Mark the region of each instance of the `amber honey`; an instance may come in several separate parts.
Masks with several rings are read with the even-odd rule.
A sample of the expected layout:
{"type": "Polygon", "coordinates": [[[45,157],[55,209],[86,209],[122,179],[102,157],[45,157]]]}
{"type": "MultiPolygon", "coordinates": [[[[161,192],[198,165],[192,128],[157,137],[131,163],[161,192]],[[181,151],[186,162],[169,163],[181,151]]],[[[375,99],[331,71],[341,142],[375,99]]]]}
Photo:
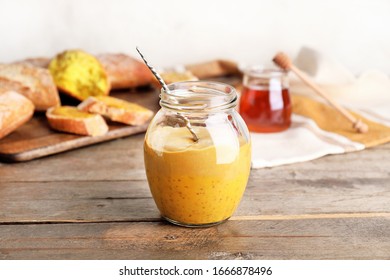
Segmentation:
{"type": "Polygon", "coordinates": [[[240,100],[240,113],[250,131],[255,132],[262,132],[266,133],[277,132],[285,130],[291,125],[291,115],[292,109],[288,86],[287,76],[285,72],[277,70],[273,70],[258,68],[251,68],[245,73],[243,82],[244,86],[242,92],[240,100]]]}
{"type": "Polygon", "coordinates": [[[241,98],[240,107],[240,113],[247,125],[249,130],[255,132],[277,132],[285,130],[290,126],[291,120],[291,103],[289,94],[289,90],[285,88],[277,90],[270,90],[267,88],[253,88],[244,87],[241,98]]]}

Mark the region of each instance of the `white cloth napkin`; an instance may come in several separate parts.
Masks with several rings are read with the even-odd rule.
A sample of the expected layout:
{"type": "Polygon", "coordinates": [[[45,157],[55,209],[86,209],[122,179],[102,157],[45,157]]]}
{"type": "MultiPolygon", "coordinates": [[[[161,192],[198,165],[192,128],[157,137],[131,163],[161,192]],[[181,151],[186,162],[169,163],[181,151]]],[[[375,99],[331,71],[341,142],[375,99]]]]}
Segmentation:
{"type": "MultiPolygon", "coordinates": [[[[390,79],[384,74],[375,70],[369,70],[356,77],[335,60],[326,56],[315,50],[303,47],[294,61],[297,67],[307,73],[311,79],[315,82],[341,104],[348,104],[348,108],[353,110],[367,118],[390,127],[390,79]]],[[[305,117],[292,114],[292,126],[287,131],[276,133],[251,133],[252,145],[252,168],[270,167],[312,160],[330,154],[338,154],[353,151],[361,150],[365,148],[363,144],[354,142],[343,136],[321,130],[314,121],[305,117]]],[[[290,93],[305,95],[322,101],[313,91],[290,73],[290,93]]]]}
{"type": "Polygon", "coordinates": [[[258,168],[269,167],[312,160],[330,154],[340,154],[349,151],[363,150],[365,145],[354,142],[340,135],[324,131],[319,128],[313,120],[302,116],[293,114],[291,127],[283,132],[275,133],[251,133],[252,147],[252,168],[258,168]]]}

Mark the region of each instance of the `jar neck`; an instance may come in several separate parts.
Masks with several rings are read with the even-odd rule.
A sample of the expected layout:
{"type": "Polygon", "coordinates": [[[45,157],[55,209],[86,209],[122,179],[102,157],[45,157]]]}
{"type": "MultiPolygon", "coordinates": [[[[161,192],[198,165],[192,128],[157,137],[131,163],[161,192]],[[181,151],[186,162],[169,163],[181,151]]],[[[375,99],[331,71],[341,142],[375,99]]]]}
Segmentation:
{"type": "Polygon", "coordinates": [[[231,86],[223,83],[202,81],[190,81],[188,82],[179,82],[168,85],[169,92],[164,91],[164,89],[161,90],[161,98],[160,103],[161,107],[166,109],[184,113],[194,114],[205,113],[213,113],[230,110],[236,107],[237,103],[237,94],[235,89],[231,86]]]}
{"type": "Polygon", "coordinates": [[[280,89],[289,87],[288,82],[287,72],[283,70],[277,69],[265,68],[261,66],[253,66],[248,68],[244,71],[243,84],[245,87],[266,88],[271,88],[280,90],[280,89]]]}

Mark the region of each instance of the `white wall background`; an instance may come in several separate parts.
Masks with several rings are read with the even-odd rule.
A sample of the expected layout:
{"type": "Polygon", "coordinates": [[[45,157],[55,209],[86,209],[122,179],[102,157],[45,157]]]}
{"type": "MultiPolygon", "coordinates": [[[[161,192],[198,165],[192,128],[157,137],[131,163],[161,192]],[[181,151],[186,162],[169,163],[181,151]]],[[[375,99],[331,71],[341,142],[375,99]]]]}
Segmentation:
{"type": "Polygon", "coordinates": [[[379,69],[390,75],[390,0],[357,0],[353,1],[333,0],[289,0],[237,0],[192,0],[188,1],[180,0],[40,0],[0,0],[0,62],[7,62],[32,56],[51,56],[62,50],[70,48],[81,48],[92,53],[122,51],[136,56],[135,45],[139,46],[155,66],[169,66],[203,61],[216,58],[229,58],[244,64],[267,63],[277,51],[282,50],[294,57],[303,45],[314,47],[337,59],[353,72],[357,74],[367,69],[379,69]]]}

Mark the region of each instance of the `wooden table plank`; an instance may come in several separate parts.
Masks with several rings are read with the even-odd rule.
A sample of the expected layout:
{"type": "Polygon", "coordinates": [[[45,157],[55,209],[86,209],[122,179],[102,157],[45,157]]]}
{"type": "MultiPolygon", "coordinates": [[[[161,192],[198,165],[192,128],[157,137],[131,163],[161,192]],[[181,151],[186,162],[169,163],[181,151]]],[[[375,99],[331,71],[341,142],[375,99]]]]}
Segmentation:
{"type": "MultiPolygon", "coordinates": [[[[143,145],[144,133],[105,143],[52,156],[29,162],[10,164],[0,162],[0,186],[8,182],[73,181],[105,181],[146,180],[143,163],[143,145]]],[[[251,177],[261,182],[266,179],[319,180],[329,183],[350,179],[359,181],[371,179],[390,179],[390,143],[387,144],[354,153],[327,156],[313,161],[271,168],[252,170],[251,177]]]]}
{"type": "MultiPolygon", "coordinates": [[[[363,151],[340,155],[327,156],[313,161],[251,171],[249,183],[240,206],[231,220],[221,225],[209,228],[191,229],[171,225],[161,220],[147,185],[143,162],[143,144],[144,134],[140,134],[28,162],[11,164],[0,163],[0,259],[390,259],[390,143],[363,151]]],[[[147,102],[140,92],[130,96],[136,101],[147,102]]]]}
{"type": "Polygon", "coordinates": [[[277,220],[253,221],[230,221],[215,227],[200,229],[191,229],[174,226],[162,222],[136,223],[65,224],[27,225],[0,226],[0,259],[351,259],[390,259],[390,218],[366,218],[330,219],[317,219],[277,220]]]}
{"type": "Polygon", "coordinates": [[[190,229],[173,226],[161,221],[149,191],[144,170],[142,145],[144,134],[133,136],[29,162],[13,164],[0,164],[0,259],[241,259],[390,259],[390,144],[380,146],[359,152],[324,157],[317,160],[272,168],[253,170],[242,203],[232,219],[226,223],[216,227],[204,229],[190,229]]]}
{"type": "MultiPolygon", "coordinates": [[[[132,180],[146,179],[146,176],[139,176],[138,172],[143,170],[143,145],[144,133],[125,138],[53,156],[29,162],[12,164],[0,163],[0,173],[1,183],[22,181],[23,182],[50,181],[71,181],[132,180]],[[111,167],[114,163],[114,167],[107,173],[107,168],[111,167]],[[97,157],[98,161],[90,160],[97,157]],[[24,172],[28,167],[29,173],[24,172]],[[131,177],[134,173],[138,174],[131,177]]],[[[363,179],[371,179],[390,178],[390,160],[388,155],[390,151],[390,143],[381,146],[354,153],[327,156],[313,161],[271,168],[257,169],[252,169],[251,176],[259,180],[270,179],[281,179],[308,180],[321,179],[326,180],[353,179],[358,178],[363,179]]]]}
{"type": "MultiPolygon", "coordinates": [[[[0,203],[2,210],[0,214],[0,223],[51,222],[71,222],[132,221],[146,221],[159,219],[158,211],[152,198],[146,181],[111,181],[99,182],[69,181],[67,182],[36,182],[27,184],[21,182],[9,183],[5,186],[0,187],[0,203]]],[[[267,179],[260,183],[251,178],[241,203],[236,213],[236,216],[278,215],[337,213],[390,213],[390,187],[385,179],[369,179],[357,181],[349,180],[339,180],[338,182],[322,180],[291,180],[267,179]]]]}
{"type": "Polygon", "coordinates": [[[159,220],[159,213],[151,196],[147,183],[142,181],[125,182],[82,182],[43,182],[26,184],[24,183],[11,183],[6,187],[0,188],[0,203],[2,210],[0,213],[0,224],[5,223],[15,223],[58,222],[72,222],[127,221],[138,221],[159,220]]]}
{"type": "Polygon", "coordinates": [[[0,163],[0,184],[2,185],[8,182],[17,182],[68,181],[101,181],[146,180],[143,162],[143,144],[144,134],[141,134],[132,136],[72,151],[28,162],[16,163],[12,164],[0,163]]]}
{"type": "MultiPolygon", "coordinates": [[[[142,145],[144,134],[122,139],[34,161],[24,163],[0,165],[0,223],[39,222],[51,222],[70,221],[81,222],[153,220],[158,218],[158,212],[150,195],[144,170],[142,145]]],[[[242,216],[251,215],[294,214],[373,212],[390,212],[390,162],[388,155],[390,144],[359,152],[325,157],[314,161],[266,169],[252,170],[250,180],[243,200],[236,214],[242,216]]]]}

